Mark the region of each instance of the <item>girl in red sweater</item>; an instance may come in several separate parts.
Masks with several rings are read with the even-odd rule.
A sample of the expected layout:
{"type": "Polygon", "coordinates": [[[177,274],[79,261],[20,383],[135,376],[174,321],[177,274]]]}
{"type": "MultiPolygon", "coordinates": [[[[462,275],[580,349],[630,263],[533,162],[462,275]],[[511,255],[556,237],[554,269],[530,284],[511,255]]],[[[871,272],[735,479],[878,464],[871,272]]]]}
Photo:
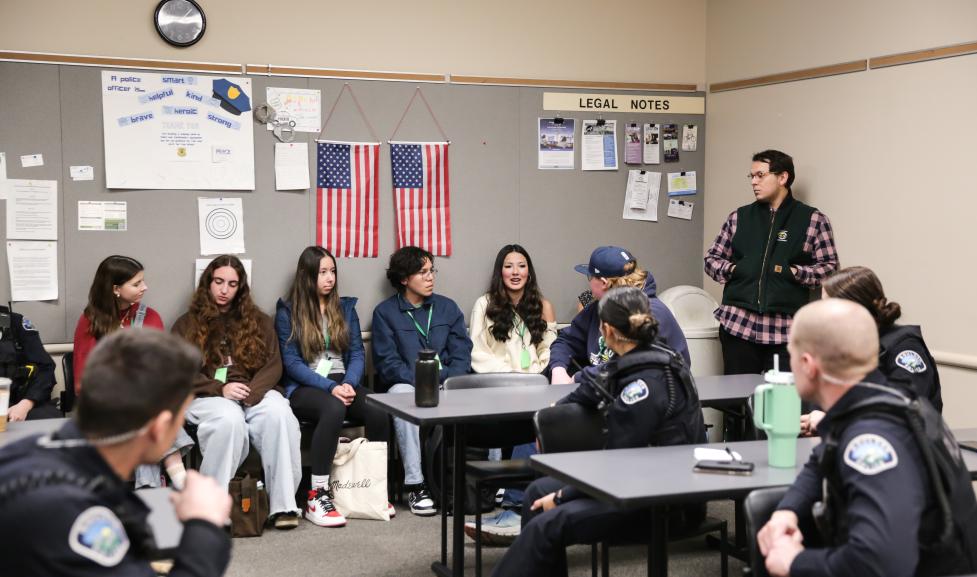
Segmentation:
{"type": "MultiPolygon", "coordinates": [[[[164,330],[164,325],[160,316],[156,311],[141,302],[148,288],[144,276],[144,266],[138,261],[127,256],[113,255],[103,260],[98,267],[90,289],[88,303],[77,323],[74,336],[73,351],[74,386],[76,395],[80,394],[83,373],[88,355],[102,337],[122,328],[143,327],[164,330]]],[[[181,487],[186,474],[181,457],[181,449],[189,449],[193,441],[183,432],[176,439],[173,452],[164,459],[167,472],[176,487],[181,487]]],[[[136,472],[136,486],[158,486],[160,476],[158,466],[140,466],[136,472]]]]}

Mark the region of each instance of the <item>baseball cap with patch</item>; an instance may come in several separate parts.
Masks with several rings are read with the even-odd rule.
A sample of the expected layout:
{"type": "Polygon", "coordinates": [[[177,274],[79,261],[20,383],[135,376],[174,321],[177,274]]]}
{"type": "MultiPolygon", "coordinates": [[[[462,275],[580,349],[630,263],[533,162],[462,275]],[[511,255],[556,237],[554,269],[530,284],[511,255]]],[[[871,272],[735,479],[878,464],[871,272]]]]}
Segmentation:
{"type": "Polygon", "coordinates": [[[588,264],[581,264],[574,267],[577,272],[589,276],[612,278],[625,276],[631,271],[626,269],[627,265],[636,261],[629,251],[623,248],[614,246],[602,246],[595,249],[592,253],[588,264]]]}

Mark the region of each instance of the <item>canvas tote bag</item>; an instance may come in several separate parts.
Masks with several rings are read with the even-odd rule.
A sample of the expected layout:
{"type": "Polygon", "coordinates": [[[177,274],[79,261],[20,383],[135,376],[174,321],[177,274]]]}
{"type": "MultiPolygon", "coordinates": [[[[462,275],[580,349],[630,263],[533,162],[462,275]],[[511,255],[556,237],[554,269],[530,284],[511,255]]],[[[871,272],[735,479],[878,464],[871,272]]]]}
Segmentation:
{"type": "Polygon", "coordinates": [[[389,520],[387,492],[387,444],[383,442],[370,442],[365,438],[360,438],[347,442],[340,443],[333,461],[330,482],[334,497],[333,502],[340,513],[349,518],[389,520]]]}

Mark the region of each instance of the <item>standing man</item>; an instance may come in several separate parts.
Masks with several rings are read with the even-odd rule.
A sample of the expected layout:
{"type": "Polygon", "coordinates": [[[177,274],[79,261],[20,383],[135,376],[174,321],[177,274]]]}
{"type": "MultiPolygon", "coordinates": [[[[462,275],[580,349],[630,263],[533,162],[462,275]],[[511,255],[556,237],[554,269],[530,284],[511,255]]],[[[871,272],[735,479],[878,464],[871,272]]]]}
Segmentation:
{"type": "Polygon", "coordinates": [[[810,300],[812,290],[818,287],[824,278],[839,267],[830,221],[822,212],[795,199],[790,191],[795,175],[793,160],[788,154],[775,150],[767,150],[754,155],[749,177],[756,201],[731,213],[704,259],[706,274],[724,286],[722,304],[714,313],[719,322],[725,374],[761,373],[773,367],[773,355],[778,353],[785,362],[788,358],[786,342],[794,313],[810,300]]]}
{"type": "MultiPolygon", "coordinates": [[[[148,521],[149,509],[131,489],[130,480],[137,465],[157,463],[169,451],[184,422],[184,414],[192,399],[191,384],[201,362],[199,353],[178,338],[160,331],[136,328],[116,332],[100,341],[87,362],[76,417],[48,436],[30,436],[0,449],[0,554],[3,575],[34,576],[62,575],[83,576],[154,576],[149,561],[153,536],[148,521]]],[[[184,528],[169,576],[198,577],[223,575],[230,559],[231,543],[224,526],[230,517],[231,497],[214,480],[190,470],[183,490],[169,497],[184,528]]]]}
{"type": "MultiPolygon", "coordinates": [[[[433,293],[437,271],[434,267],[434,256],[426,250],[413,246],[406,246],[391,254],[386,276],[397,293],[376,306],[373,313],[372,330],[372,347],[373,361],[380,383],[378,390],[393,393],[414,393],[414,365],[421,349],[435,350],[440,368],[439,383],[450,377],[471,372],[472,343],[468,336],[463,313],[452,299],[433,293]]],[[[408,493],[408,503],[413,514],[423,516],[433,515],[438,511],[423,479],[419,427],[395,417],[394,429],[404,466],[404,483],[408,493]]]]}
{"type": "Polygon", "coordinates": [[[913,402],[893,388],[862,382],[878,363],[879,340],[875,322],[865,307],[848,300],[830,298],[809,304],[798,311],[790,337],[791,366],[800,397],[827,410],[817,429],[822,441],[756,538],[770,576],[807,577],[953,575],[974,573],[977,556],[977,503],[963,458],[945,423],[925,399],[913,402]]]}

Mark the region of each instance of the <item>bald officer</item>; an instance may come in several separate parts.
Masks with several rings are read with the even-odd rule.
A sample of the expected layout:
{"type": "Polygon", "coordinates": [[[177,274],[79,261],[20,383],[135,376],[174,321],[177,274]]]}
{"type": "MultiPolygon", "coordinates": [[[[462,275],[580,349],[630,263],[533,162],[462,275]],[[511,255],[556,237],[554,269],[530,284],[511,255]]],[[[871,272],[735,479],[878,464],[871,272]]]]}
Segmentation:
{"type": "MultiPolygon", "coordinates": [[[[774,576],[870,576],[953,575],[973,572],[974,528],[977,504],[958,450],[948,451],[942,441],[932,445],[918,441],[904,416],[911,405],[903,395],[891,389],[861,382],[877,366],[879,346],[876,326],[868,310],[854,302],[830,298],[803,306],[795,317],[788,344],[797,390],[803,399],[822,406],[827,411],[817,430],[823,440],[757,537],[769,573],[774,576]],[[951,488],[938,495],[930,481],[932,471],[924,464],[924,456],[943,460],[951,488]],[[815,515],[820,532],[806,529],[815,515]],[[820,540],[826,547],[811,547],[820,540]]],[[[914,407],[940,430],[945,427],[934,409],[914,407]]]]}

